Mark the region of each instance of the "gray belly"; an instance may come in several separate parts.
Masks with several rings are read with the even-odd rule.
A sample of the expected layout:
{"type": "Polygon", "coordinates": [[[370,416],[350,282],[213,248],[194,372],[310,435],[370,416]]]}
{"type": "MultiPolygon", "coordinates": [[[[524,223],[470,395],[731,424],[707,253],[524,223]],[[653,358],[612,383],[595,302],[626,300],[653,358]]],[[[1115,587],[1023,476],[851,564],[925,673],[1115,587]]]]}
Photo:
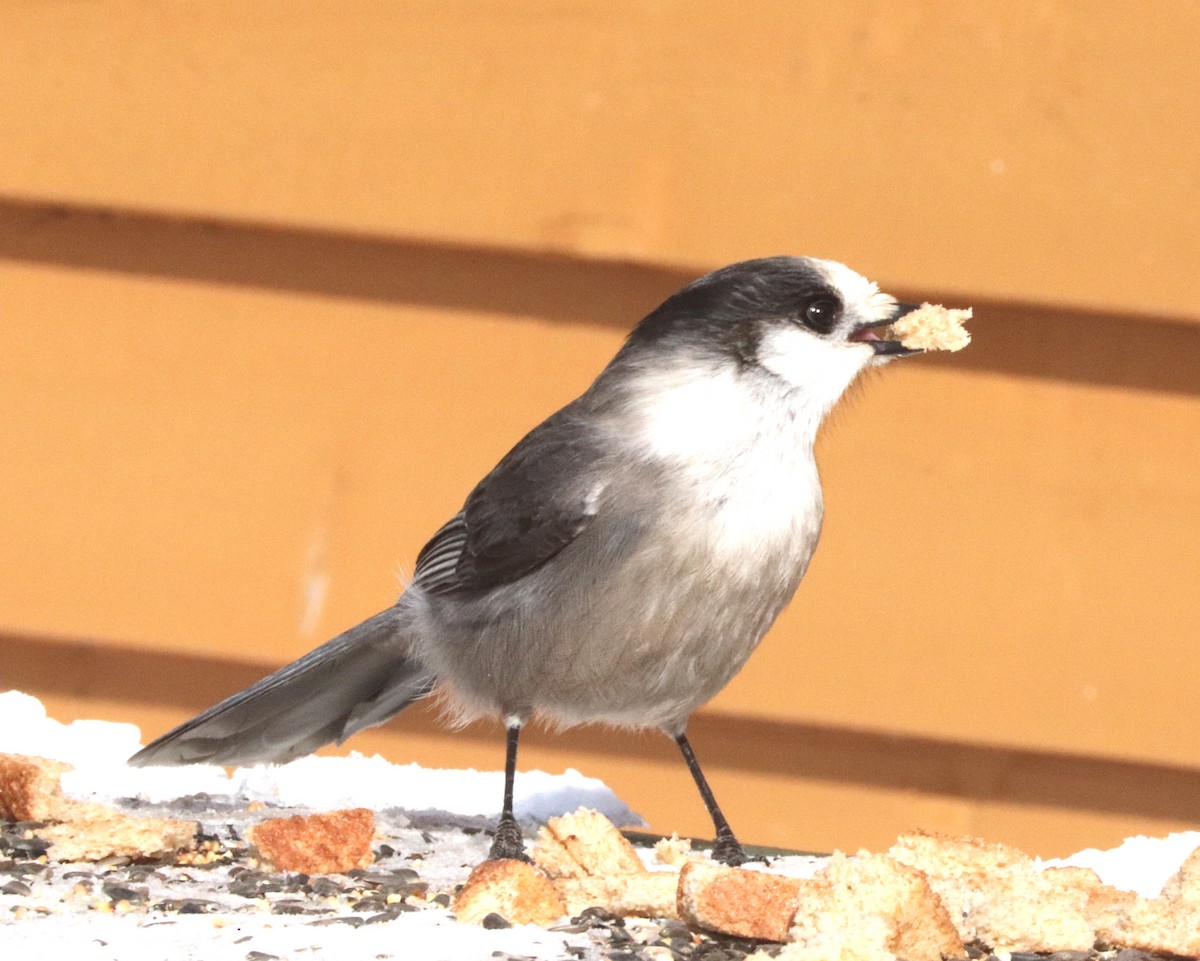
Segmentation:
{"type": "Polygon", "coordinates": [[[416,653],[443,680],[463,718],[484,714],[525,717],[535,712],[567,724],[595,721],[681,730],[689,714],[723,688],[744,663],[796,589],[815,546],[820,521],[819,507],[814,518],[755,550],[741,550],[735,559],[711,550],[709,518],[627,518],[621,530],[599,521],[547,564],[518,581],[479,595],[423,598],[416,653]]]}

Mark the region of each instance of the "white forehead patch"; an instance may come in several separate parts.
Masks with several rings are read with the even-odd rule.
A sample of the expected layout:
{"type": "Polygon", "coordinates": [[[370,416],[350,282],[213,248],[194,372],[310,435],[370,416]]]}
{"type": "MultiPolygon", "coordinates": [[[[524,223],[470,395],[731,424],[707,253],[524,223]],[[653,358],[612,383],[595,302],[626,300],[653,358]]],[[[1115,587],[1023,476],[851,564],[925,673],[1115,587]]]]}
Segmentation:
{"type": "Polygon", "coordinates": [[[847,309],[855,314],[864,322],[885,322],[893,316],[896,300],[891,296],[880,291],[877,285],[843,264],[830,260],[814,259],[814,263],[822,270],[828,280],[839,292],[847,309]]]}

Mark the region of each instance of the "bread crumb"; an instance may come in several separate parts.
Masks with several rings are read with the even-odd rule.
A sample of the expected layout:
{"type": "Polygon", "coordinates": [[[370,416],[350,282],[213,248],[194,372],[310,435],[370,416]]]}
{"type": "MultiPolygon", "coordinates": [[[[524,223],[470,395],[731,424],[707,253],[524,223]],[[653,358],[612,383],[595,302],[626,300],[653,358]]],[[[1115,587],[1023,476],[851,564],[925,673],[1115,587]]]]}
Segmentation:
{"type": "Polygon", "coordinates": [[[163,857],[195,848],[195,822],[131,816],[107,805],[68,799],[62,793],[61,776],[74,768],[70,764],[42,757],[0,754],[0,820],[50,822],[28,834],[49,842],[46,859],[57,861],[95,861],[110,857],[147,858],[163,857]]]}
{"type": "Polygon", "coordinates": [[[1200,903],[1200,847],[1198,847],[1184,860],[1178,870],[1165,884],[1161,894],[1164,899],[1187,902],[1200,903]]]}
{"type": "Polygon", "coordinates": [[[375,831],[374,813],[367,809],[360,808],[310,815],[266,820],[251,827],[245,835],[263,863],[277,871],[290,871],[311,874],[340,873],[369,866],[374,860],[371,844],[375,831]]]}
{"type": "Polygon", "coordinates": [[[739,868],[733,868],[707,861],[693,860],[684,865],[678,881],[678,906],[681,917],[688,922],[710,930],[742,937],[781,942],[786,941],[799,898],[813,888],[814,882],[739,868]]]}
{"type": "Polygon", "coordinates": [[[968,837],[946,837],[922,832],[900,837],[888,854],[922,871],[947,907],[963,941],[979,940],[997,952],[1021,952],[1090,951],[1094,943],[1114,940],[1123,927],[1127,913],[1139,900],[1135,894],[1104,885],[1092,869],[1076,867],[1039,869],[1031,857],[1016,848],[968,837]]]}
{"type": "Polygon", "coordinates": [[[551,877],[570,877],[609,876],[641,873],[647,870],[632,845],[604,815],[592,810],[581,808],[573,813],[550,818],[540,830],[533,854],[534,861],[551,877]]]}
{"type": "Polygon", "coordinates": [[[0,819],[19,822],[24,821],[43,822],[61,819],[59,813],[65,800],[61,794],[60,775],[73,769],[71,765],[64,762],[26,755],[0,754],[0,819]]]}
{"type": "Polygon", "coordinates": [[[572,857],[570,851],[555,835],[547,825],[542,825],[538,830],[537,838],[532,851],[532,857],[535,864],[552,879],[584,879],[590,876],[588,871],[572,857]]]}
{"type": "Polygon", "coordinates": [[[1009,878],[1003,889],[981,904],[972,912],[969,922],[976,937],[994,949],[1012,952],[1051,953],[1059,951],[1090,951],[1095,941],[1095,928],[1088,915],[1088,887],[1101,884],[1095,873],[1085,868],[1057,868],[1009,878]]]}
{"type": "Polygon", "coordinates": [[[653,850],[658,863],[665,866],[680,867],[687,862],[691,855],[691,841],[687,839],[681,839],[676,833],[669,838],[663,838],[656,842],[653,850]]]}
{"type": "Polygon", "coordinates": [[[886,337],[900,342],[903,346],[911,349],[957,351],[962,349],[970,343],[971,337],[963,325],[972,318],[972,309],[954,309],[926,302],[898,319],[889,327],[886,337]]]}
{"type": "Polygon", "coordinates": [[[853,858],[835,853],[802,895],[788,939],[800,947],[781,956],[796,961],[815,961],[833,957],[871,959],[897,957],[912,961],[940,961],[944,957],[962,957],[966,951],[945,907],[921,872],[886,856],[862,852],[853,858]]]}
{"type": "Polygon", "coordinates": [[[1161,898],[1151,899],[1139,899],[1125,909],[1110,930],[1102,932],[1102,940],[1117,947],[1184,957],[1200,957],[1200,905],[1161,898]]]}
{"type": "Polygon", "coordinates": [[[161,858],[194,848],[196,827],[195,822],[130,816],[114,810],[106,817],[51,825],[38,830],[38,836],[49,842],[48,857],[56,861],[97,861],[108,857],[161,858]]]}
{"type": "Polygon", "coordinates": [[[893,859],[916,869],[924,874],[929,884],[945,905],[965,941],[971,940],[975,934],[965,920],[977,906],[1003,892],[1011,879],[1033,873],[1034,861],[1028,854],[1015,848],[970,837],[955,837],[929,832],[914,832],[899,837],[887,853],[893,859]]]}
{"type": "Polygon", "coordinates": [[[566,903],[545,873],[532,864],[512,859],[485,861],[474,869],[455,899],[453,912],[460,923],[479,925],[489,915],[495,913],[516,924],[550,925],[566,914],[566,903]]]}
{"type": "Polygon", "coordinates": [[[619,917],[633,917],[678,919],[677,895],[679,884],[679,874],[673,871],[663,871],[605,877],[563,878],[552,882],[565,901],[567,915],[576,916],[589,907],[600,907],[619,917]]]}

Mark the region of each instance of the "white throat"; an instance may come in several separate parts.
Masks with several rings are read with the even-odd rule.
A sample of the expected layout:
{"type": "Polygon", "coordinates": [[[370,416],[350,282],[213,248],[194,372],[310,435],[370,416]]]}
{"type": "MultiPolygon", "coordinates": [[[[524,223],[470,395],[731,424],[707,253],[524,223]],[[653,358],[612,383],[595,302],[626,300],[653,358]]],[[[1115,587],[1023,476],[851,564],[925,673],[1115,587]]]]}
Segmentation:
{"type": "Polygon", "coordinates": [[[833,401],[794,387],[759,370],[740,371],[731,363],[717,369],[675,366],[643,373],[630,404],[629,438],[642,456],[665,467],[680,500],[695,506],[695,536],[704,538],[708,549],[748,576],[755,566],[748,561],[792,554],[803,545],[815,544],[823,507],[813,447],[819,423],[833,401]]]}

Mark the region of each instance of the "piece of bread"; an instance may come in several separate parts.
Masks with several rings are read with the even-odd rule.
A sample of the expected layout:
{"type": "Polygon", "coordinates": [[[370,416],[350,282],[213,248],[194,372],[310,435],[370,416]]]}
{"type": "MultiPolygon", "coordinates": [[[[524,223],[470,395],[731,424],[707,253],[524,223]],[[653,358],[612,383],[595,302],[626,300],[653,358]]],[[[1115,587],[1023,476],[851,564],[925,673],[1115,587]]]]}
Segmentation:
{"type": "Polygon", "coordinates": [[[547,825],[541,825],[531,855],[534,863],[552,879],[587,879],[590,875],[588,870],[575,859],[565,844],[557,838],[547,825]]]}
{"type": "Polygon", "coordinates": [[[1096,919],[1098,942],[1106,946],[1200,958],[1200,848],[1186,858],[1178,870],[1166,883],[1159,897],[1152,899],[1140,898],[1127,892],[1119,892],[1126,900],[1107,906],[1093,896],[1092,912],[1096,919]]]}
{"type": "Polygon", "coordinates": [[[474,869],[455,899],[453,913],[462,924],[481,924],[489,914],[499,914],[511,923],[549,925],[566,915],[566,903],[547,875],[534,865],[514,859],[484,861],[474,869]]]}
{"type": "Polygon", "coordinates": [[[684,863],[693,858],[690,840],[680,838],[675,833],[669,838],[662,838],[656,842],[653,849],[656,861],[661,865],[681,868],[684,863]]]}
{"type": "Polygon", "coordinates": [[[800,896],[814,883],[806,880],[779,876],[753,870],[728,867],[707,861],[688,861],[681,870],[678,883],[678,911],[683,920],[709,930],[741,937],[775,941],[786,941],[800,896]]]}
{"type": "Polygon", "coordinates": [[[904,346],[912,349],[957,351],[970,344],[970,335],[963,325],[972,317],[972,309],[952,309],[926,302],[898,319],[889,328],[885,335],[888,339],[897,340],[904,346]]]}
{"type": "Polygon", "coordinates": [[[69,763],[39,757],[16,755],[0,755],[0,818],[15,821],[51,822],[35,831],[36,836],[48,843],[47,857],[54,861],[95,861],[110,857],[140,859],[159,858],[195,848],[195,822],[131,816],[106,805],[67,799],[61,792],[61,775],[73,769],[69,763]]]}
{"type": "Polygon", "coordinates": [[[61,791],[60,780],[62,774],[73,769],[71,765],[60,761],[22,755],[0,754],[0,819],[11,821],[47,821],[60,820],[59,814],[65,801],[61,791]]]}
{"type": "Polygon", "coordinates": [[[138,859],[162,858],[195,849],[197,824],[187,821],[130,816],[113,810],[110,816],[80,821],[71,821],[47,826],[37,830],[36,836],[51,843],[46,856],[53,861],[96,861],[111,857],[138,859]]]}
{"type": "Polygon", "coordinates": [[[1088,912],[1088,889],[1101,884],[1099,877],[1089,868],[1064,867],[1009,877],[1003,890],[974,908],[966,921],[974,936],[995,951],[1050,953],[1058,951],[1090,951],[1096,939],[1095,926],[1088,912]]]}
{"type": "Polygon", "coordinates": [[[311,874],[340,873],[369,866],[374,860],[371,846],[375,831],[374,813],[367,809],[360,808],[310,815],[264,820],[248,829],[246,837],[260,860],[270,869],[311,874]]]}
{"type": "Polygon", "coordinates": [[[900,836],[886,854],[890,857],[923,873],[932,889],[944,904],[964,940],[969,942],[975,935],[964,921],[978,905],[1003,892],[1010,878],[1028,875],[1034,871],[1034,860],[1019,849],[970,837],[954,837],[928,832],[916,832],[900,836]]]}
{"type": "MultiPolygon", "coordinates": [[[[633,847],[606,817],[594,811],[579,808],[575,813],[552,818],[540,829],[533,853],[534,862],[552,879],[566,906],[565,911],[573,917],[589,907],[601,907],[617,916],[677,918],[678,872],[649,872],[633,847]]],[[[687,843],[676,840],[672,851],[687,843]]]]}
{"type": "Polygon", "coordinates": [[[1103,884],[1093,870],[1074,866],[1039,870],[1032,858],[1015,848],[967,837],[956,838],[924,833],[903,835],[889,851],[891,856],[922,871],[947,908],[963,941],[979,940],[995,950],[1027,952],[1089,951],[1102,932],[1112,928],[1137,896],[1103,884]]]}
{"type": "Polygon", "coordinates": [[[1200,903],[1200,846],[1185,859],[1178,870],[1165,884],[1161,893],[1161,897],[1168,900],[1185,902],[1200,903]]]}
{"type": "Polygon", "coordinates": [[[550,818],[540,830],[533,854],[534,861],[551,877],[606,877],[643,872],[647,869],[631,844],[604,815],[581,807],[573,813],[550,818]]]}
{"type": "Polygon", "coordinates": [[[1123,910],[1109,929],[1100,932],[1099,940],[1106,945],[1116,948],[1126,948],[1154,953],[1196,958],[1200,956],[1200,904],[1159,897],[1155,899],[1137,899],[1123,910]]]}
{"type": "Polygon", "coordinates": [[[921,872],[887,856],[862,853],[852,858],[835,853],[802,893],[788,939],[813,954],[871,958],[889,955],[911,961],[940,961],[944,957],[964,957],[965,947],[946,909],[921,872]]]}
{"type": "Polygon", "coordinates": [[[679,919],[678,902],[679,874],[673,871],[664,871],[606,877],[562,878],[553,881],[555,887],[564,898],[567,915],[576,916],[589,907],[599,907],[616,916],[679,919]]]}
{"type": "Polygon", "coordinates": [[[1093,928],[1098,943],[1107,943],[1105,933],[1111,930],[1133,905],[1144,899],[1134,892],[1115,888],[1102,883],[1087,890],[1086,915],[1093,928]]]}

